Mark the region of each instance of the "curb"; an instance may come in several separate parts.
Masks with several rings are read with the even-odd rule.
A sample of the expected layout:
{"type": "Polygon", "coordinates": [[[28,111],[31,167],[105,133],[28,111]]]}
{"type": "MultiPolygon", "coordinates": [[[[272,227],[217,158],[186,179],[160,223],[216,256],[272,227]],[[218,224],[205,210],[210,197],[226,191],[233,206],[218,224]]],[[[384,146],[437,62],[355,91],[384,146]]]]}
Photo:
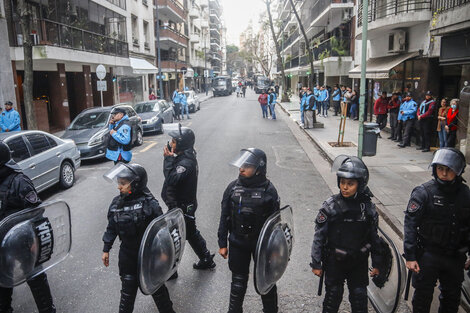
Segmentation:
{"type": "MultiPolygon", "coordinates": [[[[388,213],[388,209],[384,206],[380,200],[374,196],[373,198],[377,208],[378,213],[390,228],[396,233],[398,237],[402,240],[404,236],[400,226],[396,226],[400,224],[398,224],[393,221],[397,219],[394,216],[388,213]]],[[[332,165],[333,159],[329,155],[322,147],[318,140],[312,136],[296,122],[297,121],[292,120],[301,130],[309,139],[316,147],[320,154],[332,165]]],[[[280,106],[285,113],[290,117],[291,115],[287,109],[280,103],[280,106]]]]}

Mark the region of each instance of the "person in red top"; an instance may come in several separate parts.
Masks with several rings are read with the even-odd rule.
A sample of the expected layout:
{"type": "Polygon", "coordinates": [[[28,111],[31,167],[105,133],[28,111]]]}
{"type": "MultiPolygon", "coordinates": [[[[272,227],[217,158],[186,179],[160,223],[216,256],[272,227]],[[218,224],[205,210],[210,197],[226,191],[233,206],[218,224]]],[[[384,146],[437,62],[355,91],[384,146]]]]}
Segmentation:
{"type": "Polygon", "coordinates": [[[450,103],[451,109],[448,110],[447,119],[447,124],[445,127],[445,129],[447,133],[446,143],[446,147],[451,147],[451,148],[455,147],[456,139],[456,135],[458,127],[457,122],[458,124],[458,118],[457,120],[459,109],[458,110],[459,103],[459,99],[452,99],[450,103]]]}
{"type": "MultiPolygon", "coordinates": [[[[376,120],[379,125],[380,130],[381,130],[386,127],[387,121],[387,109],[389,101],[387,97],[387,93],[386,91],[382,91],[382,95],[375,101],[374,108],[374,113],[376,116],[376,120]]],[[[379,134],[379,138],[381,138],[380,133],[379,134]]]]}
{"type": "Polygon", "coordinates": [[[419,107],[417,111],[417,118],[419,125],[421,141],[421,146],[416,148],[418,150],[422,150],[422,152],[430,152],[430,142],[431,130],[433,119],[433,115],[435,106],[435,102],[432,96],[431,91],[427,91],[425,95],[425,100],[423,100],[419,107]]]}
{"type": "Polygon", "coordinates": [[[263,118],[267,118],[268,116],[267,104],[268,100],[268,96],[265,91],[266,90],[263,90],[261,95],[259,96],[258,101],[260,104],[262,110],[263,118]]]}
{"type": "Polygon", "coordinates": [[[390,118],[391,136],[387,138],[389,139],[396,140],[398,139],[398,118],[399,108],[401,103],[398,97],[398,93],[393,93],[391,98],[388,104],[387,108],[390,114],[390,118]]]}

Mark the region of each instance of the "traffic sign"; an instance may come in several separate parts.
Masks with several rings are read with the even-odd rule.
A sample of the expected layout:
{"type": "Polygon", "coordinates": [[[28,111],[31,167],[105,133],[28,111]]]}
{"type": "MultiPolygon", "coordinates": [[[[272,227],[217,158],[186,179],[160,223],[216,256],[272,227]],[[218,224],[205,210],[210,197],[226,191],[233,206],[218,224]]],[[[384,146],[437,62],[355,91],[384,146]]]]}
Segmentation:
{"type": "Polygon", "coordinates": [[[101,64],[97,66],[96,71],[97,78],[101,80],[105,78],[106,76],[106,71],[105,67],[101,64]]]}
{"type": "Polygon", "coordinates": [[[103,81],[99,80],[101,81],[97,81],[97,91],[105,91],[106,93],[107,89],[107,81],[103,81]]]}
{"type": "Polygon", "coordinates": [[[181,67],[181,69],[180,69],[183,74],[185,74],[187,70],[187,68],[185,67],[181,67]]]}

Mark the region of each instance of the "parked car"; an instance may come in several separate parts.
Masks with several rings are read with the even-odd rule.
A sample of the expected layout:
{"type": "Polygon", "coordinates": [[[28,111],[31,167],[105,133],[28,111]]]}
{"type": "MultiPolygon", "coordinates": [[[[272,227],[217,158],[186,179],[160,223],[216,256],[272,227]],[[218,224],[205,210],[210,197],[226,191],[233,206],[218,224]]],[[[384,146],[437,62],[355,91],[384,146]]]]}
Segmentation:
{"type": "Polygon", "coordinates": [[[142,118],[143,134],[152,132],[163,133],[163,123],[173,123],[174,119],[173,113],[174,113],[172,106],[168,102],[164,100],[155,100],[151,101],[147,101],[138,103],[134,105],[134,110],[142,118]]]}
{"type": "Polygon", "coordinates": [[[124,108],[132,125],[132,137],[131,142],[137,146],[143,144],[143,128],[141,119],[130,105],[117,104],[117,105],[105,107],[95,107],[84,110],[75,118],[62,136],[62,138],[74,140],[81,154],[81,159],[83,160],[100,158],[105,156],[107,144],[110,136],[108,128],[110,117],[113,109],[117,107],[124,108]]]}
{"type": "Polygon", "coordinates": [[[75,172],[80,166],[81,162],[80,153],[73,140],[65,139],[61,139],[51,134],[40,131],[19,131],[17,132],[6,132],[0,134],[0,140],[7,144],[12,152],[12,157],[22,170],[32,181],[37,191],[40,192],[58,183],[64,189],[72,187],[75,181],[75,172]]]}
{"type": "Polygon", "coordinates": [[[195,110],[200,110],[200,102],[198,97],[195,92],[195,91],[190,90],[192,91],[185,91],[185,94],[187,98],[187,100],[189,112],[194,113],[197,111],[195,110]]]}

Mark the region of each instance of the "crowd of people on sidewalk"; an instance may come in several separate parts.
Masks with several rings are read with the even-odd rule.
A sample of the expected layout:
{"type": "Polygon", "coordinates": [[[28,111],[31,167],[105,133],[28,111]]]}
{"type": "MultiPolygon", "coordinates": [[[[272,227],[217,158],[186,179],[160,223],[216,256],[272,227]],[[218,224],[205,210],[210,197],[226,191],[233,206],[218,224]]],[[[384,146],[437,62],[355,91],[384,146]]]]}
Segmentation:
{"type": "Polygon", "coordinates": [[[270,88],[267,93],[264,89],[261,94],[258,98],[258,101],[260,105],[262,110],[262,114],[263,118],[271,119],[276,121],[275,106],[277,102],[278,93],[276,93],[274,89],[270,88]],[[269,116],[268,113],[268,109],[269,111],[269,116]]]}

